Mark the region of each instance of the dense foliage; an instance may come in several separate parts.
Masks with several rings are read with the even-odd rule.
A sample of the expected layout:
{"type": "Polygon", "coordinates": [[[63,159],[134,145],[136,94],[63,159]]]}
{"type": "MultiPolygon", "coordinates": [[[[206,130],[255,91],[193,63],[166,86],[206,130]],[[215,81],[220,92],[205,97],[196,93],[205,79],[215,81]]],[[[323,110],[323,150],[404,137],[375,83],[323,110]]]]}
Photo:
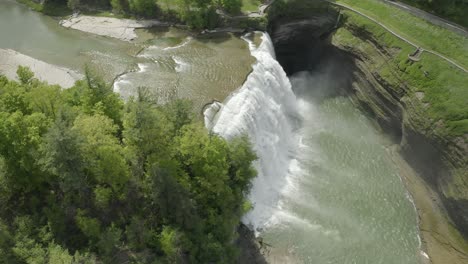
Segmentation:
{"type": "Polygon", "coordinates": [[[241,137],[228,141],[209,133],[194,119],[189,101],[178,101],[159,106],[146,96],[144,89],[140,89],[140,96],[125,103],[98,77],[87,71],[86,78],[67,90],[38,81],[28,68],[20,67],[17,72],[20,82],[12,81],[0,75],[0,263],[233,263],[238,252],[233,243],[236,238],[236,228],[242,215],[248,206],[243,199],[256,172],[250,163],[256,158],[246,137],[241,137]]]}

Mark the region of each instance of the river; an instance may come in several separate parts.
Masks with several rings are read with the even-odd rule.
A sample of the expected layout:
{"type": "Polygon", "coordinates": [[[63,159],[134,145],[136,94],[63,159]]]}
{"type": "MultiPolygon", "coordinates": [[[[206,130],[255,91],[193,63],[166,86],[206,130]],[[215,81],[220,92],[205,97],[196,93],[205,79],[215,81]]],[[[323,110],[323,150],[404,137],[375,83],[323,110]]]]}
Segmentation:
{"type": "Polygon", "coordinates": [[[145,86],[163,101],[172,98],[191,98],[197,109],[213,99],[222,100],[241,85],[250,71],[254,60],[250,55],[247,44],[237,35],[226,33],[214,33],[192,38],[188,32],[169,27],[162,27],[150,30],[138,30],[139,39],[133,42],[127,42],[99,36],[61,27],[58,20],[32,11],[26,7],[11,0],[0,0],[0,49],[11,49],[34,58],[48,63],[80,72],[83,72],[85,65],[92,67],[108,81],[113,81],[116,76],[120,75],[113,88],[125,98],[135,94],[137,86],[145,86]]]}
{"type": "Polygon", "coordinates": [[[406,263],[418,263],[426,253],[421,252],[416,211],[387,149],[390,143],[379,133],[373,123],[357,109],[346,96],[330,96],[329,93],[337,79],[326,71],[297,73],[289,79],[275,58],[273,47],[268,35],[264,35],[263,43],[258,47],[251,43],[252,54],[259,60],[244,86],[222,104],[207,110],[207,116],[212,116],[212,130],[227,138],[246,133],[250,136],[259,158],[256,164],[259,175],[254,181],[250,197],[254,208],[242,221],[253,228],[262,239],[265,254],[269,263],[406,263]],[[217,115],[212,114],[220,107],[217,115]]]}
{"type": "Polygon", "coordinates": [[[109,81],[119,74],[113,88],[124,97],[134,94],[136,86],[146,86],[163,100],[178,97],[192,98],[197,108],[213,99],[224,101],[219,110],[212,107],[212,130],[227,138],[244,133],[249,134],[259,158],[255,165],[260,175],[254,180],[250,198],[254,208],[242,220],[263,239],[265,256],[272,263],[365,263],[406,264],[417,263],[421,257],[416,211],[387,150],[388,143],[370,120],[354,107],[346,96],[326,96],[329,86],[336,77],[330,76],[325,72],[303,72],[288,78],[275,58],[274,49],[268,35],[263,35],[263,41],[254,41],[229,34],[210,34],[199,38],[174,28],[161,28],[157,30],[142,30],[138,33],[145,41],[129,43],[62,28],[55,19],[43,16],[9,0],[0,0],[0,48],[12,49],[45,62],[79,71],[87,64],[97,68],[109,81]],[[245,78],[253,67],[253,71],[244,83],[245,78]]]}

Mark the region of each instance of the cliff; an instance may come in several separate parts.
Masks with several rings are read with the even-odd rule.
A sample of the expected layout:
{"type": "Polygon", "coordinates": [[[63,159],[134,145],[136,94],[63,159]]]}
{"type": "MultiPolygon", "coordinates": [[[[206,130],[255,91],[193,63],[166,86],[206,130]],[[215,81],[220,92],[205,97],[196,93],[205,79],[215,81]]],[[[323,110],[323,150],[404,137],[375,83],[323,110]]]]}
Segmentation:
{"type": "MultiPolygon", "coordinates": [[[[413,52],[412,47],[393,37],[388,33],[377,30],[375,25],[361,24],[362,20],[347,12],[346,17],[346,22],[331,38],[331,44],[348,53],[352,56],[356,69],[354,73],[355,81],[352,86],[354,97],[378,122],[384,131],[392,135],[395,141],[400,144],[401,152],[405,158],[434,190],[438,192],[451,218],[461,232],[468,238],[468,133],[456,133],[450,130],[447,125],[450,120],[434,117],[433,112],[448,110],[444,108],[438,109],[435,100],[425,98],[430,88],[423,85],[437,86],[450,92],[450,85],[459,85],[451,83],[443,84],[435,75],[444,73],[437,71],[436,65],[446,63],[433,58],[428,54],[424,54],[420,61],[413,61],[407,57],[413,52]],[[428,63],[436,64],[428,68],[428,63]]],[[[460,79],[462,83],[468,83],[468,75],[456,69],[452,69],[452,79],[460,79]]],[[[448,96],[439,100],[451,100],[448,96]]]]}
{"type": "MultiPolygon", "coordinates": [[[[439,74],[434,70],[424,70],[426,61],[413,62],[407,57],[413,50],[399,40],[392,39],[391,45],[383,39],[392,37],[380,31],[378,35],[369,27],[359,23],[360,20],[348,13],[347,22],[330,37],[331,44],[352,58],[354,80],[350,86],[353,101],[376,120],[384,132],[391,136],[403,157],[417,173],[416,177],[423,178],[417,184],[428,186],[428,191],[423,194],[414,193],[414,190],[422,187],[408,186],[413,196],[424,195],[428,197],[415,197],[419,215],[422,237],[433,263],[464,263],[468,260],[466,239],[468,235],[468,198],[467,135],[458,135],[448,130],[445,119],[437,119],[431,116],[431,111],[445,111],[445,109],[433,110],[436,104],[426,98],[425,88],[414,84],[422,82],[416,78],[429,79],[429,75],[439,74]],[[419,75],[406,73],[419,70],[419,75]],[[425,201],[431,200],[429,207],[425,201]],[[418,204],[418,200],[423,202],[418,204]]],[[[442,83],[436,83],[444,89],[450,90],[450,84],[444,87],[442,83]]],[[[467,75],[461,78],[468,84],[467,75]]],[[[454,75],[463,75],[454,69],[454,75]]],[[[440,63],[432,59],[431,63],[440,63]]]]}
{"type": "MultiPolygon", "coordinates": [[[[269,31],[274,41],[278,59],[289,74],[304,70],[312,70],[331,57],[341,61],[343,71],[337,79],[346,79],[341,92],[350,96],[352,100],[378,123],[384,133],[388,134],[398,146],[399,152],[423,180],[421,184],[427,185],[428,193],[433,193],[434,197],[425,197],[435,209],[419,210],[422,228],[430,226],[429,235],[438,238],[437,243],[456,254],[452,263],[463,263],[468,260],[466,240],[468,236],[468,133],[465,123],[467,114],[464,107],[463,91],[468,83],[468,75],[464,72],[431,54],[423,53],[415,60],[410,59],[409,55],[415,53],[415,48],[394,36],[378,25],[361,16],[350,11],[341,11],[340,15],[332,8],[318,4],[308,10],[302,7],[300,13],[285,12],[287,15],[279,15],[279,9],[290,10],[287,4],[282,3],[270,17],[269,31]],[[442,217],[434,217],[432,211],[439,211],[442,217]]],[[[436,263],[443,258],[441,252],[432,252],[436,263]]],[[[294,5],[303,1],[288,1],[289,5],[294,5]]]]}

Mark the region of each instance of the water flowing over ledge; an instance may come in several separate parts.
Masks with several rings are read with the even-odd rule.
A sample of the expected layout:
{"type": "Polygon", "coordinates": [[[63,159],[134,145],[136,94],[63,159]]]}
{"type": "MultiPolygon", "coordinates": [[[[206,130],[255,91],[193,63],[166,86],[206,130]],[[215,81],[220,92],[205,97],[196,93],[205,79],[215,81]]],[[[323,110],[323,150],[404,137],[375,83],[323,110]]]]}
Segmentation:
{"type": "Polygon", "coordinates": [[[298,141],[294,132],[296,126],[294,122],[298,114],[295,102],[296,98],[291,88],[291,84],[281,65],[276,61],[273,44],[268,34],[263,33],[262,42],[258,47],[248,38],[243,38],[248,42],[252,55],[257,59],[257,63],[253,66],[253,70],[242,87],[228,98],[224,104],[215,103],[205,111],[205,123],[207,128],[227,139],[243,134],[248,135],[258,156],[258,160],[255,165],[259,175],[254,179],[252,189],[249,197],[254,206],[253,210],[244,217],[243,222],[257,232],[263,228],[272,216],[279,200],[281,191],[286,183],[286,176],[298,141]]]}

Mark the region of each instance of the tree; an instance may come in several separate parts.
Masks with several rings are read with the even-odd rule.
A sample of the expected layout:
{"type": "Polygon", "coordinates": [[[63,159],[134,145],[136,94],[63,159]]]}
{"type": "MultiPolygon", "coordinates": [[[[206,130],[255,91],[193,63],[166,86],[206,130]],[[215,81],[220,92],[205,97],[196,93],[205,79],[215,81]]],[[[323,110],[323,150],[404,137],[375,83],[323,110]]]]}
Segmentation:
{"type": "Polygon", "coordinates": [[[17,74],[18,78],[21,82],[22,84],[26,84],[30,83],[30,82],[34,76],[34,74],[30,69],[29,67],[19,66],[17,70],[17,74]]]}
{"type": "Polygon", "coordinates": [[[123,149],[119,141],[116,137],[118,128],[111,119],[106,116],[99,114],[92,115],[94,116],[81,115],[76,118],[73,125],[72,130],[77,133],[86,141],[80,145],[80,150],[83,154],[87,167],[87,173],[95,181],[100,184],[104,184],[111,187],[114,191],[119,192],[125,185],[129,178],[123,149]]]}
{"type": "Polygon", "coordinates": [[[71,113],[61,112],[56,121],[44,136],[44,139],[40,147],[41,158],[38,160],[44,171],[56,176],[59,180],[60,189],[64,193],[75,192],[73,191],[83,192],[87,188],[86,177],[86,173],[87,163],[81,150],[86,140],[75,130],[71,129],[72,122],[71,118],[74,118],[71,113]]]}
{"type": "Polygon", "coordinates": [[[129,3],[130,11],[135,14],[138,15],[145,17],[153,17],[157,14],[158,10],[158,7],[155,0],[129,0],[129,3]]]}
{"type": "Polygon", "coordinates": [[[251,164],[255,158],[246,137],[227,141],[218,136],[209,134],[194,116],[190,102],[177,100],[161,106],[143,94],[124,103],[100,77],[88,72],[85,80],[79,81],[72,88],[64,90],[29,77],[27,70],[22,69],[24,77],[22,82],[10,81],[0,75],[0,263],[111,263],[125,259],[140,263],[226,263],[235,260],[236,248],[232,242],[236,236],[234,231],[245,209],[245,196],[250,186],[250,179],[256,174],[251,164]]]}
{"type": "Polygon", "coordinates": [[[70,8],[72,10],[78,10],[80,6],[81,2],[80,4],[80,0],[68,0],[67,4],[68,8],[70,8]]]}
{"type": "Polygon", "coordinates": [[[129,10],[129,4],[128,0],[111,0],[110,3],[112,7],[113,12],[121,14],[124,14],[128,12],[129,10]]]}
{"type": "Polygon", "coordinates": [[[47,131],[48,121],[46,117],[40,113],[34,113],[30,115],[25,115],[17,111],[12,114],[0,112],[0,138],[3,138],[0,142],[0,154],[4,159],[5,166],[9,173],[7,175],[16,178],[12,181],[12,187],[16,189],[27,191],[40,190],[43,182],[47,180],[47,175],[42,172],[36,161],[38,159],[37,155],[39,146],[42,140],[41,137],[47,131]]]}
{"type": "Polygon", "coordinates": [[[228,12],[233,14],[241,12],[242,2],[241,0],[220,0],[218,1],[221,7],[222,8],[228,12]]]}

